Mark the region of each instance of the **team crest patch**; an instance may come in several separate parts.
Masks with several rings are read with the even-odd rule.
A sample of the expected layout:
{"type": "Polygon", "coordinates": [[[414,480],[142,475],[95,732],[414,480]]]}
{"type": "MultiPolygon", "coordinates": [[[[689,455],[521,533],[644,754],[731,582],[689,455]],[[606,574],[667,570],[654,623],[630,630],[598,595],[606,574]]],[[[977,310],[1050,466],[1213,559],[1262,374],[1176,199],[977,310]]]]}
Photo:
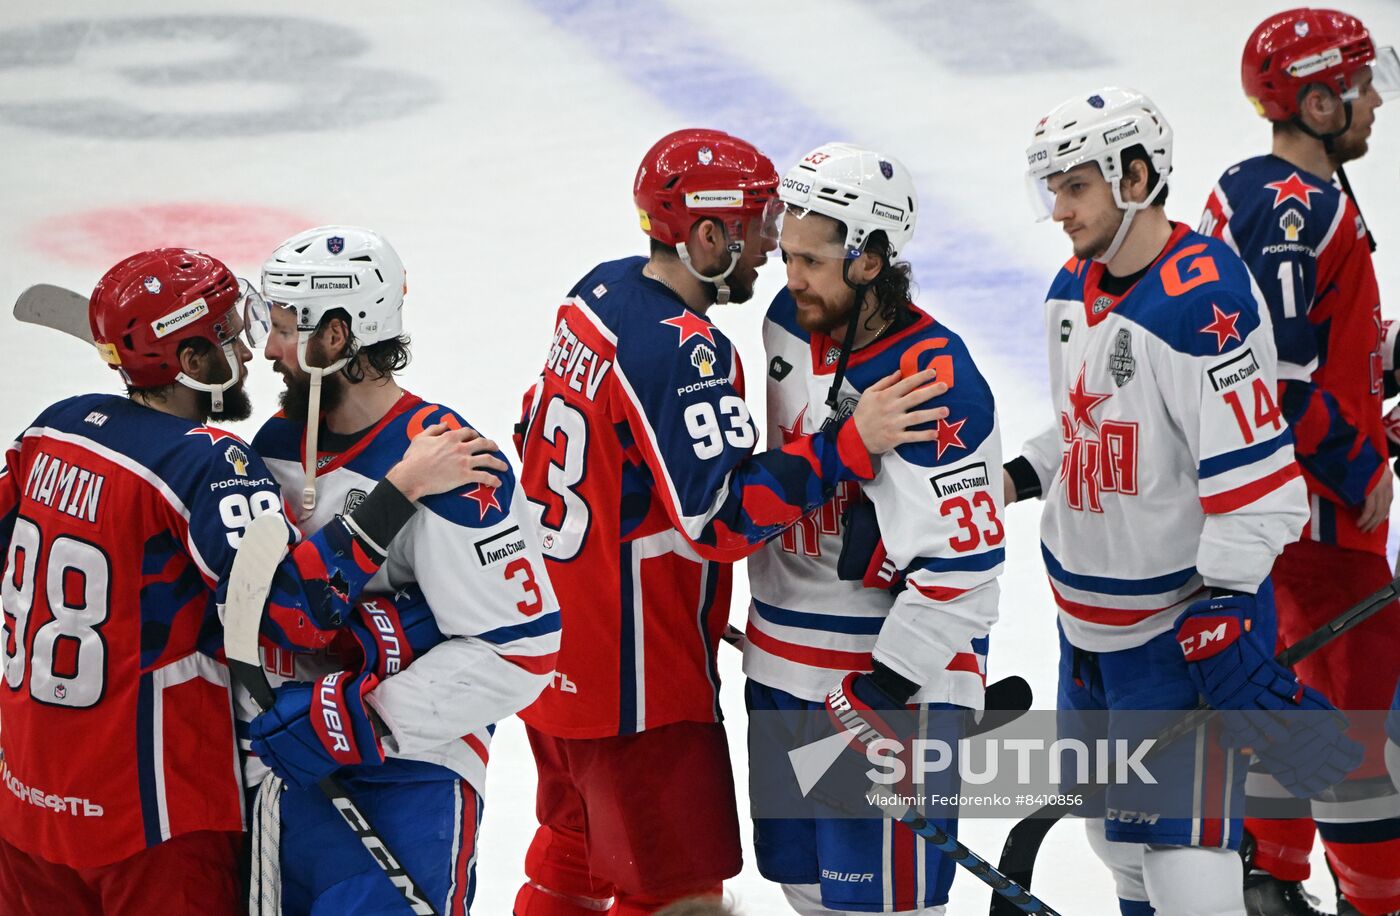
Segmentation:
{"type": "Polygon", "coordinates": [[[1087,98],[1087,102],[1090,106],[1097,109],[1101,109],[1105,107],[1105,102],[1100,95],[1095,94],[1087,98]]]}
{"type": "Polygon", "coordinates": [[[824,357],[825,364],[830,365],[836,363],[840,357],[841,347],[834,345],[829,347],[824,357]]]}
{"type": "Polygon", "coordinates": [[[1127,328],[1123,328],[1118,331],[1112,351],[1109,355],[1108,364],[1109,371],[1118,387],[1122,387],[1135,376],[1136,362],[1131,350],[1131,334],[1127,328]]]}
{"type": "Polygon", "coordinates": [[[348,516],[363,503],[367,495],[366,491],[359,489],[351,489],[347,494],[343,506],[342,515],[348,516]]]}
{"type": "Polygon", "coordinates": [[[887,179],[893,179],[893,165],[889,162],[882,159],[879,163],[879,167],[882,175],[887,179]]]}
{"type": "Polygon", "coordinates": [[[703,165],[710,165],[713,161],[713,153],[710,147],[706,146],[700,148],[697,152],[697,161],[703,165]]]}
{"type": "Polygon", "coordinates": [[[154,276],[147,276],[143,282],[144,287],[148,293],[155,294],[161,293],[162,285],[158,278],[154,276]]]}
{"type": "Polygon", "coordinates": [[[692,351],[690,357],[690,363],[697,371],[701,378],[711,378],[714,374],[715,353],[704,344],[699,344],[692,351]]]}
{"type": "Polygon", "coordinates": [[[769,376],[778,381],[782,381],[791,371],[793,367],[779,356],[774,356],[769,365],[769,376]]]}
{"type": "Polygon", "coordinates": [[[1305,222],[1303,216],[1296,208],[1291,207],[1279,218],[1279,227],[1284,230],[1286,242],[1295,242],[1299,241],[1300,231],[1304,228],[1305,222]]]}
{"type": "Polygon", "coordinates": [[[331,236],[326,239],[326,246],[329,253],[333,255],[339,255],[344,249],[344,238],[339,236],[331,236]]]}
{"type": "Polygon", "coordinates": [[[1092,314],[1097,315],[1101,314],[1112,307],[1114,304],[1114,299],[1106,295],[1100,295],[1095,300],[1091,308],[1092,314]]]}
{"type": "Polygon", "coordinates": [[[247,476],[248,455],[236,445],[230,444],[224,452],[224,458],[231,465],[235,472],[239,477],[243,477],[247,476]]]}

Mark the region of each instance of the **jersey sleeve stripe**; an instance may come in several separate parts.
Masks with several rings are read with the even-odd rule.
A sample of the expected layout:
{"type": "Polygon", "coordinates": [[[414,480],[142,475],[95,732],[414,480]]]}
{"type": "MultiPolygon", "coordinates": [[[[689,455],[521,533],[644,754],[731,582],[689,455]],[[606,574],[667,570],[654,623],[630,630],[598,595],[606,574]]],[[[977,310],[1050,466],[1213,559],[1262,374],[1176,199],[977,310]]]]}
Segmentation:
{"type": "Polygon", "coordinates": [[[1291,462],[1287,465],[1255,481],[1212,496],[1202,496],[1200,500],[1203,510],[1208,514],[1224,514],[1237,510],[1258,500],[1301,475],[1301,470],[1296,462],[1291,462]]]}
{"type": "Polygon", "coordinates": [[[933,573],[956,572],[986,572],[993,569],[1005,562],[1005,549],[1000,547],[976,555],[961,557],[929,557],[916,559],[909,569],[923,570],[933,573]]]}
{"type": "Polygon", "coordinates": [[[942,602],[952,601],[967,593],[971,589],[964,589],[940,586],[925,586],[913,581],[909,583],[923,596],[933,601],[942,602]]]}
{"type": "Polygon", "coordinates": [[[1050,577],[1054,580],[1077,590],[1117,596],[1140,596],[1160,594],[1175,591],[1186,585],[1197,572],[1195,566],[1158,576],[1141,579],[1130,579],[1078,574],[1067,571],[1042,542],[1042,555],[1050,577]]]}
{"type": "Polygon", "coordinates": [[[554,672],[557,659],[557,652],[550,652],[543,655],[534,656],[526,655],[506,655],[500,656],[506,661],[534,675],[548,675],[554,672]]]}
{"type": "Polygon", "coordinates": [[[1258,462],[1270,456],[1293,441],[1291,433],[1286,426],[1283,431],[1272,439],[1219,455],[1204,459],[1198,464],[1198,477],[1203,480],[1258,462]]]}
{"type": "Polygon", "coordinates": [[[524,623],[505,626],[493,629],[477,635],[476,638],[497,645],[503,645],[524,639],[540,637],[559,632],[561,628],[561,614],[556,611],[552,611],[537,618],[524,623]]]}

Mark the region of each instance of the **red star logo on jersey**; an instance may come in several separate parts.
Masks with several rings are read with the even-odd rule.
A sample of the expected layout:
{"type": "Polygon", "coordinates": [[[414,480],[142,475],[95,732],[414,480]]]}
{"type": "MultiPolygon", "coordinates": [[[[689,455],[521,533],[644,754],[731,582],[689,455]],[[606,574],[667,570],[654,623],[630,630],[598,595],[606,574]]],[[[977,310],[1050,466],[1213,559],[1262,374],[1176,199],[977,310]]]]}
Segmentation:
{"type": "Polygon", "coordinates": [[[501,506],[497,498],[495,488],[479,483],[472,489],[463,494],[465,498],[471,499],[478,504],[479,518],[484,518],[488,510],[493,508],[501,512],[501,506]]]}
{"type": "Polygon", "coordinates": [[[1313,193],[1322,194],[1322,189],[1306,183],[1295,170],[1288,178],[1281,181],[1266,183],[1264,187],[1275,192],[1275,198],[1273,206],[1276,208],[1290,199],[1299,201],[1306,207],[1310,209],[1310,198],[1313,193]]]}
{"type": "Polygon", "coordinates": [[[965,418],[950,422],[942,418],[938,421],[935,432],[936,434],[937,456],[940,460],[947,449],[955,447],[965,449],[967,445],[960,439],[960,430],[966,422],[965,418]]]}
{"type": "Polygon", "coordinates": [[[1214,317],[1211,323],[1200,329],[1200,333],[1216,335],[1218,352],[1223,350],[1225,343],[1232,339],[1238,341],[1243,340],[1236,327],[1236,323],[1239,317],[1240,312],[1226,314],[1216,305],[1212,304],[1214,317]]]}
{"type": "Polygon", "coordinates": [[[242,440],[236,435],[230,432],[210,426],[201,426],[188,430],[185,435],[190,436],[203,434],[209,437],[211,444],[216,444],[225,439],[229,439],[241,444],[243,444],[242,440]]]}
{"type": "Polygon", "coordinates": [[[662,320],[661,324],[677,328],[679,332],[678,346],[683,345],[692,337],[702,337],[712,345],[716,342],[712,335],[712,327],[705,319],[688,310],[673,318],[662,320]]]}
{"type": "Polygon", "coordinates": [[[803,429],[803,421],[807,407],[805,404],[794,419],[791,427],[779,426],[782,436],[784,445],[791,443],[801,438],[806,435],[803,429]]]}
{"type": "Polygon", "coordinates": [[[1087,427],[1097,435],[1098,431],[1097,424],[1091,412],[1111,397],[1111,394],[1101,394],[1087,391],[1085,387],[1085,367],[1081,365],[1081,370],[1075,385],[1068,393],[1073,424],[1076,431],[1082,427],[1087,427]]]}

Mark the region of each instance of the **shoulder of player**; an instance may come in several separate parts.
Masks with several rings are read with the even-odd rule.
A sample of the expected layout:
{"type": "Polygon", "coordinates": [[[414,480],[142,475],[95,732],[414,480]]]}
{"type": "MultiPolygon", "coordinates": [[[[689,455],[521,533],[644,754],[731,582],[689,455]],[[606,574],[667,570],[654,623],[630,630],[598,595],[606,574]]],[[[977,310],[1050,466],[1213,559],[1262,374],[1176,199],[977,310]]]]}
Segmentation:
{"type": "MultiPolygon", "coordinates": [[[[507,464],[507,471],[496,473],[502,483],[495,488],[472,484],[420,499],[419,504],[436,515],[458,525],[474,528],[493,527],[508,516],[517,480],[508,458],[499,449],[493,454],[507,464]]],[[[386,440],[395,444],[393,461],[397,461],[407,447],[409,439],[435,423],[444,423],[453,428],[470,428],[485,436],[482,432],[449,407],[437,403],[423,402],[414,409],[407,411],[380,433],[386,440]]]]}
{"type": "Polygon", "coordinates": [[[1083,278],[1090,262],[1072,256],[1058,271],[1052,281],[1046,296],[1046,300],[1080,300],[1083,294],[1083,278]]]}
{"type": "Polygon", "coordinates": [[[1139,326],[1170,351],[1191,356],[1212,357],[1236,348],[1261,325],[1260,305],[1254,294],[1253,282],[1247,267],[1224,242],[1189,231],[1158,265],[1155,282],[1143,288],[1146,295],[1134,297],[1115,310],[1114,315],[1139,326]]]}
{"type": "Polygon", "coordinates": [[[991,391],[962,338],[953,329],[914,306],[920,317],[916,323],[893,337],[886,346],[852,368],[849,374],[852,384],[862,389],[897,370],[908,375],[933,365],[945,381],[951,381],[952,389],[947,397],[974,402],[991,402],[991,391]],[[951,380],[945,377],[951,372],[951,380]]]}
{"type": "Polygon", "coordinates": [[[251,441],[252,448],[260,455],[267,459],[280,460],[301,461],[302,438],[305,430],[305,422],[296,420],[292,420],[279,411],[261,425],[251,441]]]}

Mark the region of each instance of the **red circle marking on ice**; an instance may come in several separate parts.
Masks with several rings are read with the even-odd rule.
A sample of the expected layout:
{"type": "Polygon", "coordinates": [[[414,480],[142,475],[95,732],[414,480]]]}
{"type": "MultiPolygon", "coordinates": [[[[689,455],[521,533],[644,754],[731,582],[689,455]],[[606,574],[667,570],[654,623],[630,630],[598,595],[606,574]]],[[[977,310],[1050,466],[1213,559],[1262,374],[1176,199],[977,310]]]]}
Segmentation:
{"type": "Polygon", "coordinates": [[[101,270],[138,251],[161,247],[187,247],[202,250],[237,268],[259,266],[281,241],[317,222],[288,211],[254,205],[187,203],[175,203],[133,207],[112,207],[51,217],[38,222],[28,234],[28,242],[37,250],[62,261],[101,270]]]}

